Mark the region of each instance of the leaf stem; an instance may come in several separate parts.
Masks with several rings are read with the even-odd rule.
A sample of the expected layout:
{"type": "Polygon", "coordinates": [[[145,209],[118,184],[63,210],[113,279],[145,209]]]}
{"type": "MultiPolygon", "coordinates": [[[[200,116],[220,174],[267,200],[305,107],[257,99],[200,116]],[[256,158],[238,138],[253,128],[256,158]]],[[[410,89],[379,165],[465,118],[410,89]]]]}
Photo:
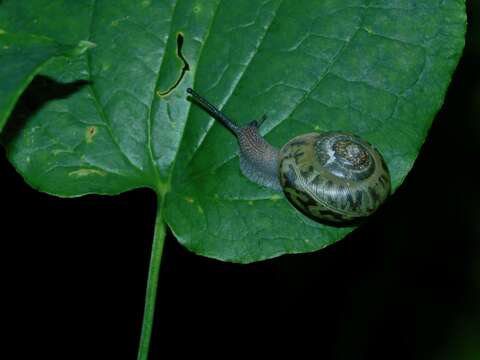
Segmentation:
{"type": "Polygon", "coordinates": [[[162,202],[159,200],[155,224],[155,228],[150,260],[148,275],[145,303],[140,342],[138,351],[137,360],[147,360],[148,356],[150,341],[152,332],[154,315],[157,291],[159,274],[162,256],[166,230],[162,215],[162,202]]]}

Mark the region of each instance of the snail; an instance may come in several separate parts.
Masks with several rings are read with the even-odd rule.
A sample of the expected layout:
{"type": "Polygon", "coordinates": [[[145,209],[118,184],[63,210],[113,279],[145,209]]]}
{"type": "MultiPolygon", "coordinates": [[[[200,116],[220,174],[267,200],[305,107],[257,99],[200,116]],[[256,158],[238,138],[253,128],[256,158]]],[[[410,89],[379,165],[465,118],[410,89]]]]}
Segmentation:
{"type": "Polygon", "coordinates": [[[284,193],[292,205],[306,215],[317,221],[336,224],[348,224],[359,220],[375,212],[390,194],[391,182],[388,168],[382,156],[376,148],[356,135],[346,132],[334,132],[308,133],[294,137],[279,149],[272,146],[261,136],[259,129],[266,116],[250,122],[243,126],[238,125],[192,89],[188,88],[187,93],[191,95],[192,99],[236,136],[239,147],[240,169],[244,176],[258,184],[284,193]]]}

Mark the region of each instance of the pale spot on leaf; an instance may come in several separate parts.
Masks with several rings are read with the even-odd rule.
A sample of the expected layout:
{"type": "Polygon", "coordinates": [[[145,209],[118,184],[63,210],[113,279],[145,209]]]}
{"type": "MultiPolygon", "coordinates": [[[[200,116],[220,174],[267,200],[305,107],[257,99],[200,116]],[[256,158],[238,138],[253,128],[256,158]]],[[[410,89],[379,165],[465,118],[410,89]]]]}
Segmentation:
{"type": "Polygon", "coordinates": [[[68,174],[69,176],[74,177],[78,177],[76,178],[83,177],[93,175],[101,176],[105,176],[108,174],[105,172],[100,170],[94,169],[78,169],[80,170],[73,171],[68,174]]]}
{"type": "Polygon", "coordinates": [[[97,127],[93,126],[89,126],[91,127],[87,127],[85,134],[85,141],[89,144],[93,142],[93,139],[97,132],[97,127]]]}
{"type": "Polygon", "coordinates": [[[52,154],[54,155],[58,155],[62,153],[68,153],[72,152],[64,149],[54,149],[53,151],[52,149],[52,154]]]}
{"type": "Polygon", "coordinates": [[[120,23],[121,22],[128,20],[130,18],[129,16],[125,16],[125,17],[114,20],[111,22],[111,26],[114,27],[118,26],[120,23]]]}

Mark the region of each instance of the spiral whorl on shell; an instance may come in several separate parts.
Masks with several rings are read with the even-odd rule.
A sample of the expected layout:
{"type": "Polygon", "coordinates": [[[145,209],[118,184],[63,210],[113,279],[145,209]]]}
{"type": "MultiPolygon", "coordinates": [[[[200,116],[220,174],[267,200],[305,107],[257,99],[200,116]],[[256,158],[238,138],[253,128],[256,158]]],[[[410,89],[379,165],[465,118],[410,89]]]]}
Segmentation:
{"type": "Polygon", "coordinates": [[[349,222],[370,215],[381,205],[390,193],[390,176],[386,165],[381,155],[372,145],[352,134],[340,132],[326,132],[305,134],[294,138],[282,147],[280,153],[279,172],[280,182],[287,197],[293,205],[309,216],[324,221],[339,223],[349,222]]]}

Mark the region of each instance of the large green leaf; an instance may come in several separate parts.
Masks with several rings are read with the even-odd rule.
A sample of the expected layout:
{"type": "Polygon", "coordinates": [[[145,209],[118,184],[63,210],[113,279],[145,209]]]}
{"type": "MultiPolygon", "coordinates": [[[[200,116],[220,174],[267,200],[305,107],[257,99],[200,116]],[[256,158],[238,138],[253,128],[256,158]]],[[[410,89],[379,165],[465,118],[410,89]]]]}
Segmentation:
{"type": "Polygon", "coordinates": [[[6,144],[9,158],[28,183],[39,190],[62,196],[77,196],[89,193],[114,194],[138,187],[150,187],[157,193],[163,218],[181,243],[196,253],[228,261],[249,262],[284,254],[317,250],[339,240],[353,229],[327,226],[311,221],[292,208],[283,196],[248,181],[239,171],[236,142],[232,135],[186,99],[185,88],[193,87],[239,122],[244,123],[265,114],[269,117],[262,129],[269,141],[278,147],[294,135],[313,131],[342,130],[355,132],[377,146],[384,155],[392,174],[394,190],[399,186],[412,166],[436,112],[441,106],[446,89],[463,48],[466,18],[463,0],[327,0],[218,1],[162,0],[83,1],[9,0],[0,5],[0,28],[10,32],[30,33],[55,39],[58,43],[75,44],[82,40],[98,44],[76,61],[58,60],[42,73],[58,81],[88,80],[87,84],[67,98],[50,101],[29,117],[21,129],[11,133],[6,144]]]}

